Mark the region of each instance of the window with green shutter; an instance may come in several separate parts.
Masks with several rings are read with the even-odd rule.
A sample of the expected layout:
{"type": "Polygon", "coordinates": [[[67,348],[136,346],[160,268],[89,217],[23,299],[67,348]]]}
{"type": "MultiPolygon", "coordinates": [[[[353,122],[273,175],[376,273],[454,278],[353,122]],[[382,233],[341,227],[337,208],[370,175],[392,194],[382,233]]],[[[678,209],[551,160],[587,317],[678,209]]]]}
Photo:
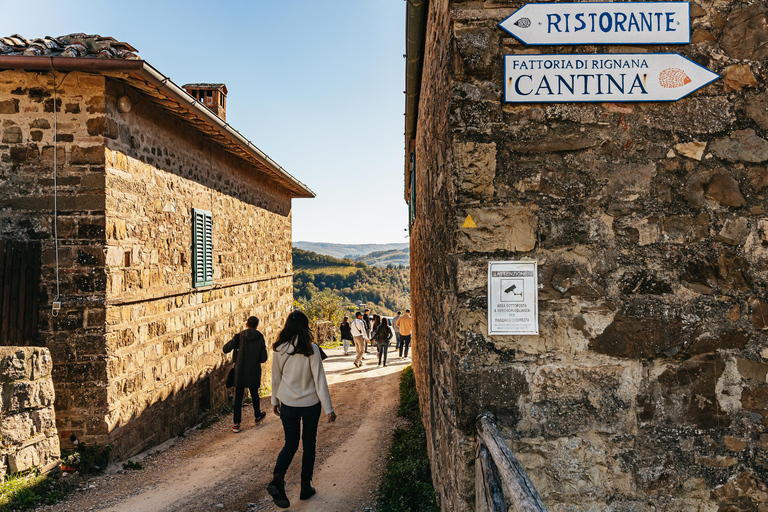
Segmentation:
{"type": "Polygon", "coordinates": [[[198,209],[193,209],[193,240],[192,244],[193,282],[194,287],[208,286],[213,284],[213,253],[212,230],[212,213],[207,211],[198,209]]]}

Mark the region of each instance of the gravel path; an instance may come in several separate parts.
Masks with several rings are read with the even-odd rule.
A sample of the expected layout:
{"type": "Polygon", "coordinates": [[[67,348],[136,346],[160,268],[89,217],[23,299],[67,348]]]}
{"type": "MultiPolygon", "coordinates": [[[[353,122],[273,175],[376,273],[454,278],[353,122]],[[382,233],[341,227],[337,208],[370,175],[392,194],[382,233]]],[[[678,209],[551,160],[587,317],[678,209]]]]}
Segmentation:
{"type": "MultiPolygon", "coordinates": [[[[243,432],[236,434],[231,433],[231,417],[225,418],[206,429],[196,429],[157,448],[133,458],[143,466],[142,470],[124,471],[121,463],[110,467],[105,474],[87,480],[63,503],[37,509],[48,512],[100,511],[119,512],[215,511],[238,512],[277,510],[266,490],[277,454],[283,445],[283,433],[279,418],[272,413],[269,398],[261,400],[261,408],[268,411],[267,418],[258,427],[244,419],[254,417],[250,405],[243,409],[243,432]]],[[[335,423],[329,423],[323,413],[318,432],[318,450],[313,483],[318,493],[308,501],[298,500],[301,447],[297,453],[286,477],[286,487],[292,510],[308,510],[341,512],[375,510],[375,493],[384,470],[393,432],[399,422],[396,414],[399,397],[400,372],[410,362],[398,360],[392,348],[388,368],[376,367],[375,352],[366,355],[365,366],[359,369],[352,367],[353,356],[344,356],[340,348],[326,351],[329,356],[325,363],[333,403],[338,417],[335,423]]]]}

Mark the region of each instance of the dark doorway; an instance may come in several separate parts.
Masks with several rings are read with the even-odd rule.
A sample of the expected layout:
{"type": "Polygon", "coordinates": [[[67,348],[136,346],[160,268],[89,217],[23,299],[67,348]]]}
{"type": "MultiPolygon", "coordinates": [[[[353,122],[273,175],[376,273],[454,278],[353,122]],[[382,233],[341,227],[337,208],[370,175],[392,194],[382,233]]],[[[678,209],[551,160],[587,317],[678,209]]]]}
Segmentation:
{"type": "Polygon", "coordinates": [[[41,243],[36,241],[0,240],[0,346],[18,346],[35,345],[38,333],[39,297],[41,257],[41,243]]]}

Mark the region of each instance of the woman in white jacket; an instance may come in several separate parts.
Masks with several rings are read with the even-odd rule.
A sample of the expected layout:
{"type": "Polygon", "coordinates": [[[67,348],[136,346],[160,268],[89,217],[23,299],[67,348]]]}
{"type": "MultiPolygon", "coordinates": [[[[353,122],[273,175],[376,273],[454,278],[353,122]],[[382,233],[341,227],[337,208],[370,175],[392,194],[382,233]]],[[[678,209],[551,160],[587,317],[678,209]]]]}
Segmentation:
{"type": "Polygon", "coordinates": [[[285,491],[285,474],[299,446],[299,440],[303,438],[303,453],[301,473],[301,500],[309,499],[316,491],[311,485],[315,458],[317,429],[322,408],[329,415],[328,421],[333,422],[336,418],[332,405],[319,347],[313,343],[308,318],[300,311],[293,311],[288,317],[284,327],[273,346],[274,354],[272,368],[272,395],[271,402],[274,407],[274,412],[280,416],[285,434],[285,444],[278,456],[273,474],[273,479],[268,485],[268,491],[278,507],[287,508],[291,505],[285,491]],[[305,433],[301,436],[301,423],[305,433]]]}

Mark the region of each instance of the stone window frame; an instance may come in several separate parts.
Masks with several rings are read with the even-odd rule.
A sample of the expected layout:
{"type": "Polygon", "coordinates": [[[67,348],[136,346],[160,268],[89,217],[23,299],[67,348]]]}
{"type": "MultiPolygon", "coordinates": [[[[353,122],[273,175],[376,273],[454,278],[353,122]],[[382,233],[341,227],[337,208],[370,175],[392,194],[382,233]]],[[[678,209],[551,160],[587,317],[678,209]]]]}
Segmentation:
{"type": "Polygon", "coordinates": [[[211,211],[193,208],[192,231],[192,266],[193,288],[208,286],[213,285],[213,249],[212,230],[213,224],[211,211]]]}

